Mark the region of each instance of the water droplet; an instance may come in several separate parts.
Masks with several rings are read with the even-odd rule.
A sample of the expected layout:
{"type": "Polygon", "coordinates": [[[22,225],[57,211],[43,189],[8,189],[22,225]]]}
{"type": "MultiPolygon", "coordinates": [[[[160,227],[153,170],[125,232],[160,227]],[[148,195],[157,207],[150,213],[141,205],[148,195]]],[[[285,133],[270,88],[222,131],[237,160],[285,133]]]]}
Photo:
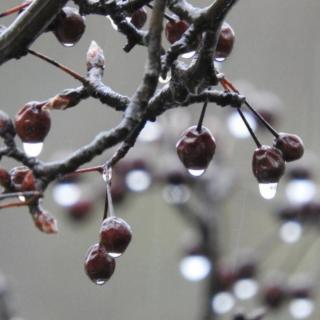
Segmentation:
{"type": "Polygon", "coordinates": [[[53,191],[53,197],[56,202],[60,205],[64,207],[68,207],[74,205],[80,200],[81,196],[81,191],[79,187],[79,186],[74,183],[59,183],[54,186],[53,191]]]}
{"type": "Polygon", "coordinates": [[[118,31],[118,27],[113,20],[108,14],[106,17],[110,22],[112,27],[115,31],[118,31]]]}
{"type": "Polygon", "coordinates": [[[187,202],[190,197],[190,191],[188,187],[184,185],[169,185],[164,188],[163,193],[163,197],[166,202],[170,204],[181,204],[187,202]]]}
{"type": "Polygon", "coordinates": [[[121,256],[122,254],[123,253],[113,252],[108,252],[108,255],[114,258],[117,258],[121,256]]]}
{"type": "Polygon", "coordinates": [[[150,175],[146,170],[142,169],[134,169],[136,170],[132,170],[127,174],[125,179],[127,187],[132,191],[135,192],[141,192],[146,190],[150,187],[151,183],[151,177],[150,175]]]}
{"type": "Polygon", "coordinates": [[[233,290],[236,297],[241,300],[247,300],[252,298],[257,294],[258,290],[258,284],[255,280],[251,279],[241,279],[235,283],[233,290]]]}
{"type": "Polygon", "coordinates": [[[39,155],[41,153],[43,146],[43,142],[38,142],[40,143],[23,143],[23,148],[27,156],[31,157],[35,157],[39,155]]]}
{"type": "Polygon", "coordinates": [[[206,170],[204,169],[197,170],[189,169],[187,170],[189,174],[195,177],[199,177],[199,176],[203,175],[206,170]]]}
{"type": "Polygon", "coordinates": [[[269,200],[274,198],[276,194],[277,190],[278,183],[260,183],[259,185],[259,189],[261,196],[265,199],[269,200]]]}
{"type": "Polygon", "coordinates": [[[224,62],[226,58],[222,57],[219,57],[214,59],[218,62],[224,62]]]}
{"type": "Polygon", "coordinates": [[[225,314],[231,311],[235,304],[235,301],[233,296],[228,292],[220,292],[213,297],[212,302],[212,308],[215,313],[220,314],[225,314]]]}
{"type": "Polygon", "coordinates": [[[298,319],[305,319],[309,317],[313,313],[314,309],[314,303],[312,300],[305,298],[299,298],[292,300],[292,301],[289,306],[289,311],[293,318],[298,319]]]}
{"type": "Polygon", "coordinates": [[[280,231],[280,238],[285,242],[289,244],[291,244],[295,243],[299,241],[302,235],[302,228],[301,224],[295,221],[288,221],[281,226],[280,231]]]}
{"type": "Polygon", "coordinates": [[[187,256],[182,259],[180,265],[180,271],[183,276],[186,280],[193,281],[200,281],[207,277],[211,269],[211,264],[207,257],[200,255],[190,255],[192,256],[187,256]]]}
{"type": "MultiPolygon", "coordinates": [[[[250,134],[248,130],[243,121],[237,112],[232,112],[228,118],[227,121],[228,128],[230,132],[234,137],[239,138],[246,138],[250,137],[250,134]]],[[[254,117],[249,113],[244,111],[243,113],[253,131],[256,131],[257,125],[257,123],[254,117]]]]}
{"type": "Polygon", "coordinates": [[[25,196],[20,195],[19,197],[18,195],[18,197],[21,202],[25,202],[26,200],[25,196]]]}
{"type": "Polygon", "coordinates": [[[98,279],[99,280],[97,280],[94,282],[98,285],[104,285],[106,281],[98,279]]]}
{"type": "Polygon", "coordinates": [[[189,59],[193,57],[195,55],[195,51],[192,51],[185,53],[180,56],[185,59],[189,59]]]}
{"type": "Polygon", "coordinates": [[[316,193],[316,187],[314,182],[308,179],[293,179],[287,184],[286,189],[286,194],[289,201],[294,204],[300,204],[305,203],[313,199],[316,193]]]}
{"type": "Polygon", "coordinates": [[[168,72],[165,79],[163,79],[160,75],[159,80],[159,81],[161,84],[165,84],[168,83],[171,79],[171,74],[172,73],[168,72]]]}
{"type": "Polygon", "coordinates": [[[68,47],[72,47],[76,44],[72,43],[63,43],[62,42],[63,46],[68,47]]]}

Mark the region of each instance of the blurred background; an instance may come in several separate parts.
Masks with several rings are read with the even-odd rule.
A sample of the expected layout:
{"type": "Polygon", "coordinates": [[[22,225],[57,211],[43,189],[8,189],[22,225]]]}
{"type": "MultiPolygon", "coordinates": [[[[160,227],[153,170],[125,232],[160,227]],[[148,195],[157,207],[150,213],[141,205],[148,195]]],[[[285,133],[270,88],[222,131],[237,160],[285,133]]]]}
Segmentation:
{"type": "MultiPolygon", "coordinates": [[[[94,199],[93,209],[85,223],[75,223],[64,209],[54,201],[52,187],[46,194],[44,205],[59,221],[59,235],[48,236],[36,230],[26,209],[2,210],[0,216],[0,267],[10,286],[12,304],[18,316],[26,320],[87,319],[98,320],[106,318],[114,320],[130,319],[181,319],[190,320],[199,319],[206,280],[186,281],[179,269],[181,261],[198,234],[163,197],[163,184],[154,182],[146,192],[132,193],[116,208],[116,212],[133,226],[133,240],[126,253],[118,260],[115,273],[108,283],[100,287],[92,284],[85,274],[83,268],[84,257],[89,246],[98,241],[98,234],[103,212],[103,181],[97,174],[90,174],[81,183],[81,200],[94,199]]],[[[278,117],[274,125],[280,131],[297,133],[304,139],[306,154],[299,164],[307,166],[313,172],[316,185],[319,168],[318,157],[320,150],[318,139],[320,132],[318,102],[320,98],[320,36],[318,32],[320,5],[318,1],[278,0],[241,0],[227,17],[236,34],[236,44],[231,57],[223,63],[222,70],[239,88],[256,107],[269,110],[278,117]]],[[[260,197],[257,184],[251,172],[251,159],[255,146],[251,139],[235,137],[227,127],[231,111],[211,104],[205,122],[217,139],[217,164],[213,163],[208,174],[221,166],[229,172],[225,177],[222,169],[220,179],[231,181],[233,188],[227,189],[219,203],[219,243],[223,257],[233,259],[245,251],[254,251],[259,244],[263,244],[259,257],[259,281],[264,282],[272,272],[283,272],[290,279],[300,274],[307,274],[319,279],[318,252],[320,245],[316,228],[304,228],[301,239],[288,244],[279,237],[280,222],[273,216],[275,211],[288,203],[286,192],[287,179],[281,180],[276,198],[270,202],[260,197]]],[[[128,55],[121,49],[125,44],[125,38],[113,30],[109,21],[105,17],[88,16],[86,34],[74,48],[64,48],[51,33],[45,34],[31,47],[85,75],[85,55],[91,40],[96,40],[104,50],[106,61],[104,82],[117,91],[129,96],[134,93],[142,78],[146,53],[145,48],[137,47],[128,55]]],[[[1,108],[12,117],[27,101],[47,99],[64,89],[79,86],[74,80],[51,66],[31,56],[1,66],[0,86],[1,108]]],[[[76,107],[63,112],[52,112],[52,126],[39,159],[46,161],[57,160],[90,141],[99,132],[110,128],[118,122],[122,115],[90,98],[76,107]]],[[[172,168],[182,168],[176,158],[174,146],[180,132],[197,121],[202,105],[195,105],[188,109],[170,111],[158,120],[166,138],[150,144],[140,141],[129,157],[143,157],[158,174],[172,168]]],[[[252,299],[237,302],[227,311],[226,320],[239,305],[249,311],[262,304],[258,295],[252,299]]],[[[267,319],[293,319],[286,305],[277,313],[267,319]]],[[[315,289],[315,301],[310,319],[319,319],[319,292],[315,289]]],[[[257,131],[263,143],[272,144],[272,136],[265,131],[257,131]]],[[[20,2],[4,0],[0,4],[0,12],[20,2]]],[[[111,149],[91,164],[101,164],[113,154],[111,149]]],[[[1,166],[9,169],[17,164],[4,159],[1,166]]],[[[189,2],[203,7],[209,4],[208,0],[189,2]]],[[[5,18],[1,23],[8,24],[12,20],[5,18]]]]}

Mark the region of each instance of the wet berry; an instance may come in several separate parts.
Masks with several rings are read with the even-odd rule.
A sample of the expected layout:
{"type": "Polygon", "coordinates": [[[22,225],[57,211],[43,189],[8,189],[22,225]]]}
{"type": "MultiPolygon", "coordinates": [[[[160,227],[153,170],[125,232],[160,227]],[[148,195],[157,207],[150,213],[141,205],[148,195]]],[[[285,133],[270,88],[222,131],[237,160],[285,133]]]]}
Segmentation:
{"type": "Polygon", "coordinates": [[[102,223],[100,231],[100,242],[105,248],[109,255],[113,257],[119,257],[126,249],[130,242],[132,237],[132,233],[131,228],[127,222],[122,219],[118,217],[107,217],[102,223]]]}
{"type": "Polygon", "coordinates": [[[182,36],[184,32],[188,29],[189,26],[185,21],[181,20],[179,21],[170,21],[166,23],[165,30],[165,34],[168,41],[172,44],[179,40],[182,36]]]}
{"type": "Polygon", "coordinates": [[[130,22],[138,29],[141,29],[144,25],[146,23],[147,17],[147,13],[145,9],[144,8],[140,8],[134,12],[133,13],[130,18],[130,22]]]}
{"type": "Polygon", "coordinates": [[[283,158],[282,153],[279,149],[264,145],[255,150],[252,161],[252,168],[254,176],[256,177],[259,183],[269,183],[278,182],[284,172],[285,168],[285,163],[283,158]]]}
{"type": "Polygon", "coordinates": [[[11,184],[14,188],[17,191],[21,191],[22,184],[26,175],[30,172],[30,169],[24,166],[18,166],[20,167],[15,167],[10,170],[9,175],[10,173],[11,184]]]}
{"type": "Polygon", "coordinates": [[[299,136],[293,134],[283,133],[279,133],[279,136],[276,138],[274,142],[274,146],[282,151],[283,157],[285,161],[293,161],[298,159],[302,157],[304,152],[304,147],[303,142],[299,136]]]}
{"type": "Polygon", "coordinates": [[[88,251],[85,261],[84,267],[87,275],[95,284],[102,285],[111,277],[114,272],[115,268],[115,261],[107,252],[104,246],[97,243],[91,246],[88,251]]]}
{"type": "Polygon", "coordinates": [[[42,142],[45,138],[50,130],[51,122],[50,115],[48,111],[42,108],[43,104],[38,102],[29,102],[18,112],[15,118],[15,123],[16,131],[18,135],[23,142],[31,143],[35,143],[42,142]]]}
{"type": "Polygon", "coordinates": [[[225,22],[224,22],[221,28],[220,32],[216,49],[215,59],[219,61],[220,60],[221,61],[228,57],[231,53],[234,45],[235,38],[235,34],[233,30],[229,24],[225,22]]]}
{"type": "Polygon", "coordinates": [[[207,128],[202,127],[199,133],[196,126],[194,126],[189,128],[184,132],[179,140],[176,145],[177,154],[184,165],[187,169],[192,170],[205,170],[208,166],[213,157],[216,148],[215,139],[207,128]]]}
{"type": "Polygon", "coordinates": [[[73,46],[79,41],[83,34],[85,30],[85,19],[74,9],[70,7],[64,7],[56,18],[55,25],[54,33],[57,39],[65,46],[73,46]]]}

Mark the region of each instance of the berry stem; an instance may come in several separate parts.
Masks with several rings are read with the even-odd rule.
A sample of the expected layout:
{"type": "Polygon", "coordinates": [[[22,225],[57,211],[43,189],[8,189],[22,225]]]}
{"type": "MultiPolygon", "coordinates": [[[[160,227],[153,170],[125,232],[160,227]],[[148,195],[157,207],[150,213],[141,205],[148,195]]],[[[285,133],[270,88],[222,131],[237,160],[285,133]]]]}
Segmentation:
{"type": "Polygon", "coordinates": [[[28,7],[32,2],[32,0],[28,0],[30,1],[26,1],[19,5],[13,7],[1,13],[0,14],[0,18],[8,16],[14,13],[18,12],[26,7],[28,7]]]}
{"type": "Polygon", "coordinates": [[[237,110],[244,123],[248,130],[250,134],[257,146],[259,149],[261,146],[261,144],[257,137],[253,131],[250,125],[244,115],[240,108],[237,108],[237,110]]]}
{"type": "Polygon", "coordinates": [[[201,113],[199,119],[197,127],[196,131],[197,130],[200,134],[202,130],[202,128],[203,122],[207,107],[208,103],[207,101],[205,102],[204,102],[201,113]]]}
{"type": "Polygon", "coordinates": [[[110,167],[108,167],[104,169],[105,171],[105,175],[107,180],[106,183],[106,193],[105,206],[104,211],[103,220],[107,218],[108,214],[108,212],[110,217],[114,217],[115,215],[112,198],[111,191],[112,170],[112,168],[110,167]]]}
{"type": "Polygon", "coordinates": [[[41,59],[58,68],[71,76],[75,79],[79,81],[84,85],[88,85],[88,81],[86,79],[76,72],[60,63],[59,63],[52,59],[42,54],[30,49],[28,49],[28,53],[32,54],[32,55],[41,59]]]}
{"type": "Polygon", "coordinates": [[[101,174],[102,174],[104,165],[100,165],[98,166],[90,167],[86,168],[82,168],[75,171],[67,174],[63,176],[65,178],[72,177],[76,175],[86,173],[97,172],[101,174]]]}
{"type": "MultiPolygon", "coordinates": [[[[171,22],[175,22],[175,19],[174,19],[170,16],[168,14],[164,13],[164,17],[169,21],[171,22]]],[[[145,5],[151,9],[153,9],[153,4],[152,6],[149,2],[148,4],[145,5]]]]}

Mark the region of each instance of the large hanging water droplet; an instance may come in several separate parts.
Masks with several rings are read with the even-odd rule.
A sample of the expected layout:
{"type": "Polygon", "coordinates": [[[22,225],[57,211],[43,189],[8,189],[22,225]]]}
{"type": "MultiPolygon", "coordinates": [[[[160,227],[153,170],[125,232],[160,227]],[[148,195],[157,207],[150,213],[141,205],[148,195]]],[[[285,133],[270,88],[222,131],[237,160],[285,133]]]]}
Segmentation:
{"type": "Polygon", "coordinates": [[[112,27],[115,31],[118,31],[118,27],[113,20],[108,14],[106,17],[110,22],[112,27]]]}
{"type": "Polygon", "coordinates": [[[31,157],[35,157],[39,155],[41,153],[43,146],[43,142],[40,142],[36,143],[23,143],[23,148],[27,156],[31,157]]]}
{"type": "Polygon", "coordinates": [[[171,79],[171,74],[169,71],[166,76],[166,78],[162,78],[162,76],[159,76],[159,82],[162,84],[167,84],[171,79]]]}
{"type": "Polygon", "coordinates": [[[117,258],[121,256],[123,254],[119,252],[108,252],[108,255],[114,258],[117,258]]]}
{"type": "Polygon", "coordinates": [[[204,174],[205,170],[206,169],[193,170],[195,169],[188,169],[188,173],[193,176],[196,177],[198,177],[204,174]]]}
{"type": "Polygon", "coordinates": [[[277,190],[278,183],[260,183],[259,185],[259,189],[261,196],[265,199],[269,200],[275,197],[277,190]]]}
{"type": "Polygon", "coordinates": [[[185,53],[180,56],[185,59],[189,59],[193,57],[195,55],[195,51],[192,51],[185,53]]]}
{"type": "Polygon", "coordinates": [[[100,285],[104,285],[106,281],[98,279],[95,281],[95,284],[100,285]]]}

